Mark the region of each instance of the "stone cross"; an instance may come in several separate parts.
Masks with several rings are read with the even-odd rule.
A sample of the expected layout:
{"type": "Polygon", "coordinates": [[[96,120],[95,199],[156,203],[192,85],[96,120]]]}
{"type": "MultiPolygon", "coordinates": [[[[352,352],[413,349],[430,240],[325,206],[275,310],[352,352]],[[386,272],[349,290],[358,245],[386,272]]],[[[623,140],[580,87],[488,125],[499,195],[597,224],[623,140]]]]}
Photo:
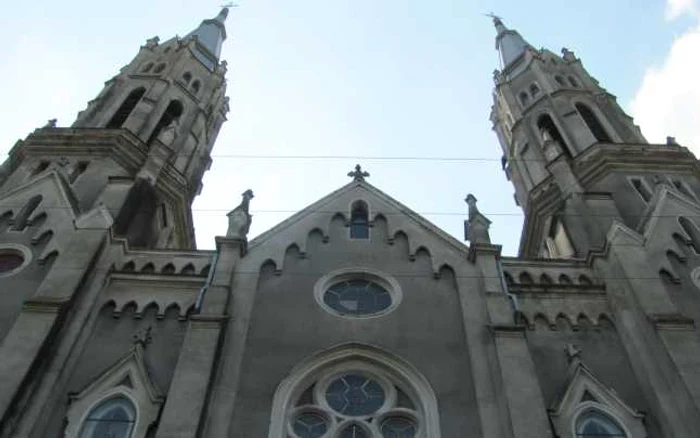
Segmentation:
{"type": "Polygon", "coordinates": [[[146,329],[138,330],[132,337],[132,342],[136,345],[140,345],[144,348],[151,343],[153,338],[152,333],[152,326],[149,325],[146,329]]]}
{"type": "Polygon", "coordinates": [[[348,176],[353,178],[354,181],[364,182],[366,177],[369,177],[370,175],[367,171],[362,171],[361,167],[358,163],[355,167],[355,170],[348,173],[348,176]]]}
{"type": "Polygon", "coordinates": [[[570,343],[565,347],[565,350],[567,357],[568,362],[570,363],[575,359],[579,359],[581,354],[582,350],[578,348],[574,345],[570,343]]]}

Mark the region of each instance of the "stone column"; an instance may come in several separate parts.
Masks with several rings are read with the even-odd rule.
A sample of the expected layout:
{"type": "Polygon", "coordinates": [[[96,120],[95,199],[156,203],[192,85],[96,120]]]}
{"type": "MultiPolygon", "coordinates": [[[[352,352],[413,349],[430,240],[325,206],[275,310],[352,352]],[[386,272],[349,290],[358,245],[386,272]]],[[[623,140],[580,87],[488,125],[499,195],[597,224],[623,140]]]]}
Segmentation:
{"type": "Polygon", "coordinates": [[[192,438],[197,434],[209,394],[209,386],[214,370],[214,364],[221,338],[222,329],[228,318],[226,311],[230,294],[230,284],[235,265],[241,257],[245,242],[240,239],[216,237],[218,260],[212,267],[213,271],[211,283],[204,292],[200,305],[200,312],[190,317],[187,331],[158,427],[156,438],[192,438]]]}
{"type": "Polygon", "coordinates": [[[5,422],[13,400],[26,384],[33,370],[43,365],[41,354],[52,336],[58,329],[65,310],[91,268],[97,253],[106,235],[105,230],[82,230],[73,235],[62,250],[33,298],[25,303],[21,313],[0,345],[0,420],[0,426],[5,422]]]}

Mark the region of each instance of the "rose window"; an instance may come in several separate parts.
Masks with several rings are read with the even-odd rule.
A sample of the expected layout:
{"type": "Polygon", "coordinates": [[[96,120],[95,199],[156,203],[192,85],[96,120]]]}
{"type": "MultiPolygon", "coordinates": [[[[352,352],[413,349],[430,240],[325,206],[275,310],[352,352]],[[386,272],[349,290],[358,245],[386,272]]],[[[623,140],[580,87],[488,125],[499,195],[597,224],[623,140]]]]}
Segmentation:
{"type": "Polygon", "coordinates": [[[399,387],[384,376],[362,371],[350,371],[352,372],[334,373],[322,377],[305,390],[298,398],[288,418],[287,430],[290,438],[415,438],[420,436],[420,415],[411,397],[399,387]]]}

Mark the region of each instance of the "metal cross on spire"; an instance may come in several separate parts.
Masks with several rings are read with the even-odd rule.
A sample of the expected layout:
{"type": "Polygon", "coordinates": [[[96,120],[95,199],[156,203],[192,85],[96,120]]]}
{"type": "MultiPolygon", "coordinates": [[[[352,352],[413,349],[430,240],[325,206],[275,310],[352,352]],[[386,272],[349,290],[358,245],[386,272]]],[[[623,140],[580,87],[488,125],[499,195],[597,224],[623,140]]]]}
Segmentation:
{"type": "Polygon", "coordinates": [[[353,178],[354,181],[364,182],[365,181],[365,177],[369,177],[371,175],[367,172],[362,170],[360,165],[358,164],[355,166],[355,170],[348,173],[348,176],[353,178]]]}

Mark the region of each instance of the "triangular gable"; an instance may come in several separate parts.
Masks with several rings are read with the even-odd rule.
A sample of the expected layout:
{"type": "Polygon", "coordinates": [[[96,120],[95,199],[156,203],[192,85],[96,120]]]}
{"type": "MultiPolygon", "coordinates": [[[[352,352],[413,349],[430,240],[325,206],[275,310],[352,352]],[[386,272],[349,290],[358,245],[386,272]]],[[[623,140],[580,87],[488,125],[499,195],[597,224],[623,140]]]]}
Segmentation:
{"type": "Polygon", "coordinates": [[[127,398],[135,407],[138,415],[133,437],[144,436],[148,428],[157,418],[160,407],[164,401],[164,396],[150,376],[145,360],[142,346],[138,344],[124,356],[107,369],[77,393],[70,394],[71,403],[66,416],[67,423],[65,437],[76,437],[80,429],[91,411],[105,402],[116,397],[127,398]]]}
{"type": "Polygon", "coordinates": [[[151,402],[157,404],[162,402],[163,396],[156,383],[152,380],[145,361],[143,349],[141,345],[137,345],[127,354],[103,372],[76,394],[71,395],[71,399],[75,400],[79,400],[90,394],[107,392],[113,388],[121,386],[131,391],[143,392],[148,395],[151,402]]]}
{"type": "MultiPolygon", "coordinates": [[[[365,181],[352,181],[303,209],[277,225],[253,239],[249,244],[249,251],[269,240],[272,236],[276,235],[300,222],[307,217],[321,211],[328,211],[327,206],[342,197],[355,190],[376,198],[390,207],[396,213],[400,213],[415,225],[433,235],[459,254],[466,255],[469,248],[463,243],[442,230],[423,217],[406,206],[365,181]]],[[[390,212],[371,210],[371,219],[390,212]]],[[[398,228],[393,228],[390,223],[390,234],[402,230],[398,228]]]]}
{"type": "Polygon", "coordinates": [[[633,408],[623,401],[612,388],[608,387],[598,380],[594,374],[576,357],[571,363],[567,372],[567,377],[562,390],[552,403],[549,410],[551,419],[559,437],[569,436],[579,414],[589,410],[596,410],[610,417],[624,429],[628,432],[628,436],[644,436],[643,414],[633,408]]]}

